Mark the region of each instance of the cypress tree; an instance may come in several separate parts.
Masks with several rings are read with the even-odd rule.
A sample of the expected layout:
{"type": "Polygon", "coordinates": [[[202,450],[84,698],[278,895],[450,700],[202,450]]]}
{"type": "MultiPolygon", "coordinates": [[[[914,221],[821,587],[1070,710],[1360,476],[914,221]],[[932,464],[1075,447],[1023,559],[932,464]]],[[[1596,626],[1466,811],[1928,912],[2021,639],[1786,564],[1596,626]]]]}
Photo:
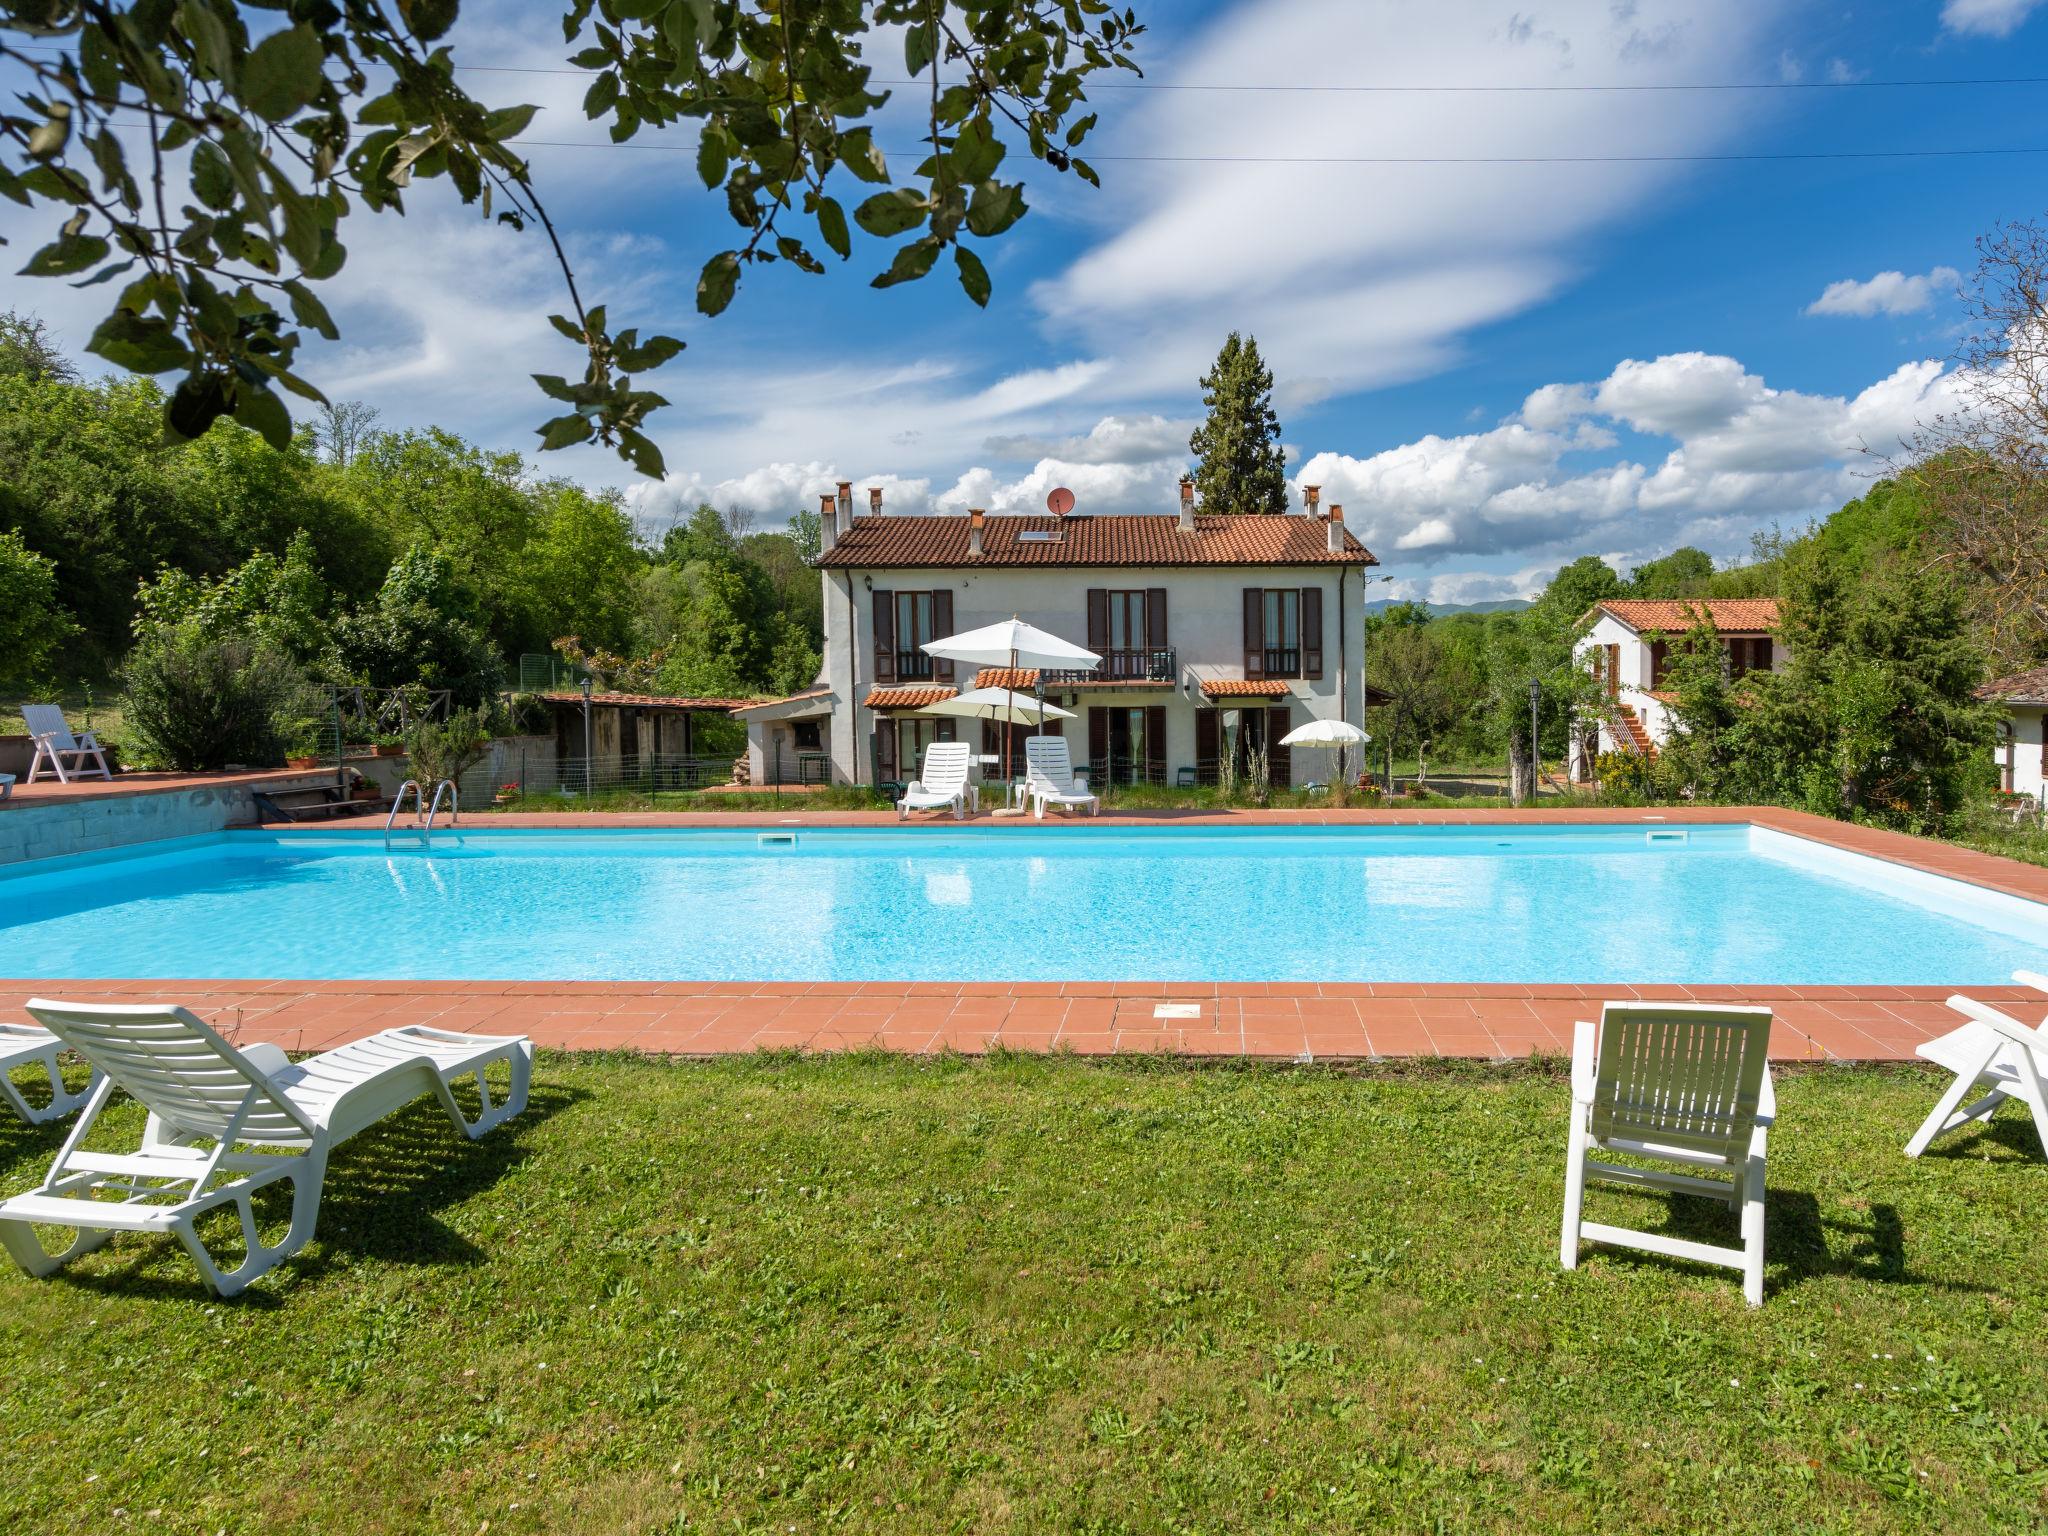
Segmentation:
{"type": "Polygon", "coordinates": [[[1202,508],[1207,512],[1281,514],[1289,509],[1279,422],[1272,408],[1273,375],[1263,362],[1255,339],[1231,332],[1201,384],[1207,417],[1191,436],[1188,445],[1199,461],[1194,476],[1202,508]]]}

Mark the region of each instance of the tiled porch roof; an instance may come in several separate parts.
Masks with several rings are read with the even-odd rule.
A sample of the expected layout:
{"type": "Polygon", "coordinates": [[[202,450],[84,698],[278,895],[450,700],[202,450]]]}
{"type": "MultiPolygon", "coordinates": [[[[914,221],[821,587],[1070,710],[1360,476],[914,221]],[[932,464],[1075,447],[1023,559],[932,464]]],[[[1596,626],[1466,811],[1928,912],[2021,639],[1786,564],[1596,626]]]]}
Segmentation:
{"type": "Polygon", "coordinates": [[[888,688],[872,687],[864,702],[867,708],[878,710],[916,710],[956,696],[958,689],[948,686],[920,685],[916,686],[888,688]]]}
{"type": "Polygon", "coordinates": [[[1279,698],[1288,697],[1292,692],[1286,680],[1233,679],[1207,679],[1202,684],[1202,691],[1209,697],[1246,697],[1279,698]]]}
{"type": "Polygon", "coordinates": [[[1606,612],[1637,633],[1655,631],[1675,635],[1691,630],[1698,622],[1702,611],[1711,618],[1717,630],[1725,635],[1744,636],[1765,635],[1776,629],[1781,615],[1777,598],[1716,599],[1698,598],[1661,600],[1635,599],[1607,600],[1595,605],[1591,613],[1606,612]]]}
{"type": "Polygon", "coordinates": [[[997,688],[1015,691],[1028,691],[1036,685],[1039,673],[1036,668],[1006,668],[990,667],[977,672],[973,685],[976,689],[997,688]]]}

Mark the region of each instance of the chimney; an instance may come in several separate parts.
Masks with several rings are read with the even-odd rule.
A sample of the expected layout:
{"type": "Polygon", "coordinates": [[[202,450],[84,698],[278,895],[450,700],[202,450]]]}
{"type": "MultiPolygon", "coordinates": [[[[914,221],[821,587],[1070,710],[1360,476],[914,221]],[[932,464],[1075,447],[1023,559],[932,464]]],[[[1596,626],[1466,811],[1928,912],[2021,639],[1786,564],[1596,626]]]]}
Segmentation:
{"type": "Polygon", "coordinates": [[[985,510],[973,507],[969,512],[969,532],[968,551],[970,558],[980,558],[983,554],[983,544],[985,524],[985,510]]]}
{"type": "Polygon", "coordinates": [[[852,518],[852,483],[848,481],[839,481],[837,485],[836,511],[839,531],[842,535],[849,530],[852,518]]]}
{"type": "Polygon", "coordinates": [[[1303,489],[1304,509],[1305,515],[1313,517],[1318,515],[1320,496],[1320,485],[1305,485],[1303,489]]]}
{"type": "Polygon", "coordinates": [[[1345,544],[1345,531],[1342,504],[1332,504],[1329,509],[1326,527],[1327,551],[1332,554],[1340,554],[1344,552],[1345,544]]]}
{"type": "Polygon", "coordinates": [[[1195,516],[1195,492],[1194,481],[1191,475],[1184,474],[1179,481],[1179,512],[1176,531],[1182,533],[1192,533],[1196,531],[1195,516]]]}
{"type": "Polygon", "coordinates": [[[868,490],[869,507],[871,516],[880,517],[883,512],[883,489],[879,486],[870,486],[868,490]]]}
{"type": "Polygon", "coordinates": [[[837,542],[839,530],[834,496],[829,493],[822,493],[820,500],[820,554],[831,551],[837,542]]]}

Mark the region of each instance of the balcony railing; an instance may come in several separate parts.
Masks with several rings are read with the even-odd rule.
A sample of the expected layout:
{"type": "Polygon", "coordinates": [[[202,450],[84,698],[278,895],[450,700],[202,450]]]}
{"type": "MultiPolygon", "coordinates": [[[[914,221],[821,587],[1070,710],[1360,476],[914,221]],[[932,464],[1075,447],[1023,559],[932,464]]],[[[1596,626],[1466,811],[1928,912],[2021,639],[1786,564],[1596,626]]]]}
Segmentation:
{"type": "Polygon", "coordinates": [[[1301,657],[1298,648],[1281,648],[1267,647],[1263,653],[1263,676],[1267,678],[1295,678],[1301,676],[1301,657]]]}
{"type": "Polygon", "coordinates": [[[1147,648],[1143,649],[1113,649],[1103,652],[1101,664],[1093,669],[1049,669],[1041,672],[1041,682],[1047,687],[1083,683],[1117,681],[1148,682],[1172,682],[1177,675],[1177,657],[1174,648],[1147,648]]]}
{"type": "Polygon", "coordinates": [[[920,649],[908,650],[897,650],[895,658],[895,668],[896,680],[901,682],[929,681],[934,675],[934,659],[920,649]]]}

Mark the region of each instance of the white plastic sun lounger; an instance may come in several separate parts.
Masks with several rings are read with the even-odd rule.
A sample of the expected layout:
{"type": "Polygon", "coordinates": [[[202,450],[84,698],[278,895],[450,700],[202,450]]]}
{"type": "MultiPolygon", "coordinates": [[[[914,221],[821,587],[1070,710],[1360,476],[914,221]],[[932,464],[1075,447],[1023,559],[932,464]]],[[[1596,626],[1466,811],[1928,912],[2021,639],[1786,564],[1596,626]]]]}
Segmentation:
{"type": "Polygon", "coordinates": [[[910,811],[922,809],[950,809],[957,820],[963,816],[972,792],[968,780],[971,764],[970,744],[962,742],[934,742],[927,746],[920,778],[908,784],[904,798],[897,803],[899,820],[906,819],[910,811]]]}
{"type": "Polygon", "coordinates": [[[1776,1114],[1767,1062],[1771,1013],[1768,1009],[1673,1003],[1609,1003],[1598,1027],[1582,1020],[1575,1028],[1572,1074],[1573,1099],[1561,1250],[1562,1266],[1576,1269],[1581,1238],[1741,1270],[1747,1303],[1758,1307],[1763,1300],[1766,1134],[1776,1114]],[[1587,1178],[1703,1195],[1724,1200],[1740,1213],[1741,1247],[1728,1248],[1581,1219],[1587,1178]],[[1593,1152],[1618,1152],[1635,1158],[1733,1174],[1732,1182],[1594,1160],[1593,1152]]]}
{"type": "Polygon", "coordinates": [[[78,1092],[68,1091],[64,1083],[59,1059],[66,1048],[65,1043],[46,1030],[22,1025],[0,1023],[0,1098],[29,1124],[47,1123],[69,1115],[85,1104],[97,1083],[98,1073],[78,1092]],[[15,1072],[36,1067],[46,1076],[50,1092],[49,1102],[39,1107],[32,1104],[14,1077],[15,1072]]]}
{"type": "Polygon", "coordinates": [[[1037,818],[1043,819],[1047,805],[1086,807],[1092,816],[1099,810],[1099,799],[1089,791],[1085,772],[1078,773],[1073,769],[1066,739],[1056,736],[1034,736],[1026,739],[1026,792],[1037,818]]]}
{"type": "Polygon", "coordinates": [[[77,778],[112,778],[104,754],[93,730],[74,736],[60,706],[25,704],[20,707],[21,718],[34,742],[34,753],[27,782],[35,783],[47,768],[62,783],[77,778]]]}
{"type": "MultiPolygon", "coordinates": [[[[1949,997],[1948,1005],[1970,1021],[1940,1038],[1919,1045],[1917,1054],[1955,1073],[1954,1080],[1904,1149],[1909,1157],[1919,1157],[1935,1139],[1995,1112],[2007,1099],[2017,1097],[2029,1107],[2044,1153],[2048,1155],[2048,1023],[2034,1029],[1996,1008],[1961,995],[1949,997]],[[1981,1098],[1964,1107],[1962,1100],[1981,1088],[1987,1090],[1981,1098]]],[[[2026,970],[2015,971],[2014,980],[2048,993],[2048,977],[2026,970]]]]}
{"type": "Polygon", "coordinates": [[[532,1045],[523,1037],[478,1037],[419,1026],[390,1029],[293,1065],[274,1044],[237,1049],[184,1007],[70,1003],[36,999],[28,1004],[31,1015],[103,1073],[78,1123],[39,1188],[0,1203],[0,1244],[30,1274],[43,1276],[104,1243],[117,1231],[169,1232],[185,1246],[211,1289],[231,1297],[312,1238],[328,1155],[340,1144],[429,1091],[437,1096],[457,1127],[472,1140],[521,1111],[527,1101],[532,1045]],[[137,1151],[118,1155],[81,1150],[116,1086],[126,1090],[150,1112],[137,1151]],[[229,1201],[237,1207],[246,1252],[239,1263],[223,1273],[196,1231],[200,1218],[229,1201]],[[281,1177],[293,1180],[290,1225],[277,1244],[264,1244],[258,1233],[250,1196],[281,1177]],[[37,1226],[72,1227],[78,1236],[64,1252],[50,1254],[33,1229],[37,1226]],[[480,1114],[468,1119],[450,1089],[473,1075],[480,1097],[480,1114]],[[510,1070],[509,1090],[494,1104],[485,1070],[502,1061],[510,1070]]]}

